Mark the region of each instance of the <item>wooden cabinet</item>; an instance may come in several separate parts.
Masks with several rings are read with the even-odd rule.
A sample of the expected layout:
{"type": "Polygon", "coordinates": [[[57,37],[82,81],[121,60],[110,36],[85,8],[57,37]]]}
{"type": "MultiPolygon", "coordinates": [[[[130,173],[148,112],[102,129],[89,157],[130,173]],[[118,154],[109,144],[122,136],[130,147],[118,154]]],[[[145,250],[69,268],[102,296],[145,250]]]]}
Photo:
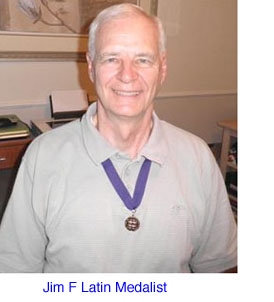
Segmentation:
{"type": "Polygon", "coordinates": [[[25,152],[26,148],[31,141],[32,139],[30,136],[29,138],[17,139],[4,140],[0,141],[0,170],[12,168],[17,167],[20,163],[22,156],[25,152]]]}
{"type": "Polygon", "coordinates": [[[12,189],[17,172],[17,169],[21,161],[21,159],[29,143],[32,141],[33,137],[26,138],[20,138],[14,139],[0,140],[0,223],[12,189]]]}

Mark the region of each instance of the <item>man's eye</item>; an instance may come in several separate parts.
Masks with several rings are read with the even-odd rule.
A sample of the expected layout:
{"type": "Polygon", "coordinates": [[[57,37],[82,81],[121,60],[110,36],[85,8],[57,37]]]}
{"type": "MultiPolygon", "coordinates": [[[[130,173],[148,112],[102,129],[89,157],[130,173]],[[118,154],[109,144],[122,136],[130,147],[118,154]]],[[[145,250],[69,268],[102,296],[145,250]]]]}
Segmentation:
{"type": "Polygon", "coordinates": [[[102,61],[103,64],[115,64],[119,62],[119,60],[117,58],[113,57],[109,58],[104,58],[102,61]]]}
{"type": "Polygon", "coordinates": [[[147,63],[149,61],[146,59],[142,59],[144,58],[138,60],[140,61],[138,62],[143,63],[147,63]]]}
{"type": "Polygon", "coordinates": [[[137,64],[143,66],[148,66],[152,65],[152,61],[146,58],[138,58],[136,61],[137,64]]]}
{"type": "Polygon", "coordinates": [[[118,59],[113,57],[114,58],[109,58],[105,59],[105,63],[117,63],[118,61],[118,59]]]}

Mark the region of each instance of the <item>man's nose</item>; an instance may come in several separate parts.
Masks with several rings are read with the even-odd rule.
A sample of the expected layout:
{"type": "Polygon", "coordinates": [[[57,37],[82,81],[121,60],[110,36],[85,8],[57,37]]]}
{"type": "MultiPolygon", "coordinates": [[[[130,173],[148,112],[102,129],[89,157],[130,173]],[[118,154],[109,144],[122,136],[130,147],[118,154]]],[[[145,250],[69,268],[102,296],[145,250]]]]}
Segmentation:
{"type": "Polygon", "coordinates": [[[118,79],[121,81],[125,83],[129,83],[136,80],[138,76],[138,74],[135,67],[133,62],[127,61],[123,61],[120,66],[120,69],[118,73],[118,79]]]}

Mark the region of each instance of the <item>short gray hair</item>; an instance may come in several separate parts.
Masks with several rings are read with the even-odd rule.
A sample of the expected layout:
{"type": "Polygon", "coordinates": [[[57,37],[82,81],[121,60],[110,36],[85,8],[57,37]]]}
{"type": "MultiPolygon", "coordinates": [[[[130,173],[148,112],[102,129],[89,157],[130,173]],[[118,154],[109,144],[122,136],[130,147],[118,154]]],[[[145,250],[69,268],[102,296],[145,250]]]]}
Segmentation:
{"type": "Polygon", "coordinates": [[[136,5],[128,3],[123,3],[125,4],[120,4],[111,6],[105,9],[98,14],[91,24],[89,30],[89,35],[88,50],[92,60],[95,56],[96,44],[96,36],[99,29],[107,22],[116,18],[127,16],[133,13],[137,15],[142,16],[152,21],[155,25],[158,32],[158,45],[160,53],[166,51],[166,38],[162,23],[158,17],[147,14],[142,8],[136,5]]]}

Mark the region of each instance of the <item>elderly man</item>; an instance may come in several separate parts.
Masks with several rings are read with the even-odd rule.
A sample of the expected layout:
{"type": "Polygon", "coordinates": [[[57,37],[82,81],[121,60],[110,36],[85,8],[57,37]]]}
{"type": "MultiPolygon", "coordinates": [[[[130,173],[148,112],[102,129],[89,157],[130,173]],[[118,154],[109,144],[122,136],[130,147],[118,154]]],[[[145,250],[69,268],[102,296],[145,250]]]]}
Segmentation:
{"type": "Polygon", "coordinates": [[[206,144],[195,136],[158,119],[153,111],[154,99],[166,76],[167,69],[164,33],[159,19],[148,15],[139,7],[128,4],[109,7],[100,13],[91,25],[88,59],[89,75],[96,88],[98,99],[82,118],[38,137],[30,146],[22,162],[13,191],[1,226],[0,237],[0,271],[5,272],[189,272],[223,272],[236,266],[236,228],[221,175],[214,159],[206,144]]]}

